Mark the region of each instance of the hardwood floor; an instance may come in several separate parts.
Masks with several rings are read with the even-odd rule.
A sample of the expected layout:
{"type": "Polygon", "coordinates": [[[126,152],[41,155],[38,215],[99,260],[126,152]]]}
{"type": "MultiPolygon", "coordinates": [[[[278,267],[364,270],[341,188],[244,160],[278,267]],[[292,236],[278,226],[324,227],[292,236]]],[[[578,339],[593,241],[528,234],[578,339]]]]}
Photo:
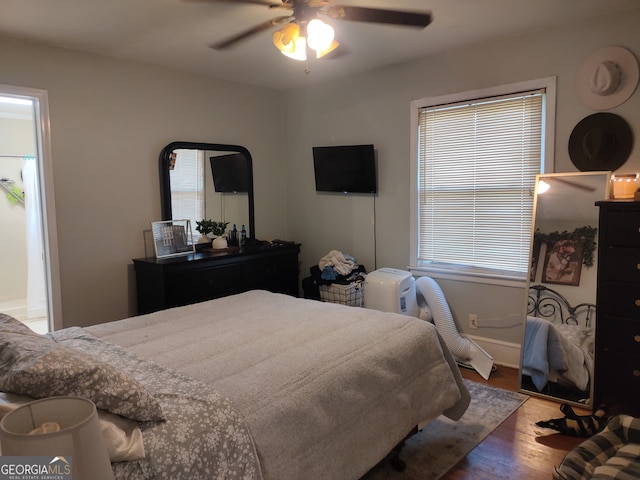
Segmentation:
{"type": "MultiPolygon", "coordinates": [[[[561,417],[559,403],[536,397],[530,397],[527,401],[460,462],[442,477],[442,480],[489,480],[502,479],[535,480],[551,478],[553,467],[561,462],[566,453],[586,439],[564,436],[534,425],[537,421],[561,417]]],[[[499,366],[497,371],[491,374],[490,379],[486,381],[474,371],[461,369],[463,377],[470,380],[513,391],[518,390],[518,370],[499,366]]],[[[575,409],[579,415],[590,414],[585,410],[575,409]]]]}

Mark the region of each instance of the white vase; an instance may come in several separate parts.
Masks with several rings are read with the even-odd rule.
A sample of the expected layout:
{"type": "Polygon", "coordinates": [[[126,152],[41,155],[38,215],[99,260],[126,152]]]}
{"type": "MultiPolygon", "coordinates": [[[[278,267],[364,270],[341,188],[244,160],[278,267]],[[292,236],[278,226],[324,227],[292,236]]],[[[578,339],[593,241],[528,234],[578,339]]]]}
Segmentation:
{"type": "Polygon", "coordinates": [[[220,236],[213,238],[212,244],[212,248],[215,249],[223,249],[228,247],[228,243],[226,238],[221,236],[220,236]]]}

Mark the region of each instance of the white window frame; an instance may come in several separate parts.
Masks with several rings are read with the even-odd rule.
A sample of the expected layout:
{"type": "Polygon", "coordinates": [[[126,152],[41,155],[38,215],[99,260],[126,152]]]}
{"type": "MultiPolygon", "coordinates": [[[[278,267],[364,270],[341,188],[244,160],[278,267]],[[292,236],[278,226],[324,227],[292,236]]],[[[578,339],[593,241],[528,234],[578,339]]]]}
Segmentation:
{"type": "Polygon", "coordinates": [[[410,202],[410,247],[409,270],[415,275],[427,275],[443,279],[457,280],[508,286],[523,286],[526,282],[526,274],[503,272],[458,265],[437,265],[421,264],[418,260],[418,181],[418,134],[419,110],[426,107],[456,103],[497,96],[513,95],[522,92],[540,89],[545,89],[545,100],[543,104],[543,148],[540,173],[554,172],[555,134],[556,86],[557,81],[556,76],[548,77],[476,90],[420,99],[412,101],[410,107],[410,119],[411,123],[410,148],[411,159],[410,170],[411,181],[410,202]]]}
{"type": "Polygon", "coordinates": [[[205,158],[205,152],[201,150],[183,149],[177,149],[175,152],[177,156],[175,170],[170,170],[170,175],[172,188],[171,195],[171,200],[173,215],[174,219],[190,219],[192,231],[194,241],[198,241],[201,235],[197,232],[193,233],[196,227],[196,222],[204,219],[205,213],[205,204],[206,188],[204,180],[205,158]],[[185,176],[188,180],[185,184],[180,181],[181,177],[178,174],[180,166],[184,167],[181,156],[192,157],[187,159],[196,162],[191,166],[196,171],[186,172],[185,176]]]}

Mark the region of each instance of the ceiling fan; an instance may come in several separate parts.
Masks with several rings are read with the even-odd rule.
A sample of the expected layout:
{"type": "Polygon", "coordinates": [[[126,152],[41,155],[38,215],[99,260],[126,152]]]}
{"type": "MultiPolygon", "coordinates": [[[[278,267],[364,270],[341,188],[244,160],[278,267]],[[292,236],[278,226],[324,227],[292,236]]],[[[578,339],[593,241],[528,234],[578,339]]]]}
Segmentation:
{"type": "Polygon", "coordinates": [[[341,20],[394,25],[417,28],[424,28],[432,22],[431,12],[404,11],[342,5],[334,4],[332,0],[281,0],[281,2],[265,0],[189,0],[195,1],[238,3],[248,3],[264,6],[270,9],[287,10],[287,14],[276,17],[209,46],[215,50],[225,50],[252,36],[275,26],[284,25],[272,35],[273,44],[284,54],[297,60],[306,60],[307,48],[315,51],[316,58],[320,58],[335,50],[340,45],[334,38],[333,28],[318,17],[325,16],[332,20],[341,20]]]}

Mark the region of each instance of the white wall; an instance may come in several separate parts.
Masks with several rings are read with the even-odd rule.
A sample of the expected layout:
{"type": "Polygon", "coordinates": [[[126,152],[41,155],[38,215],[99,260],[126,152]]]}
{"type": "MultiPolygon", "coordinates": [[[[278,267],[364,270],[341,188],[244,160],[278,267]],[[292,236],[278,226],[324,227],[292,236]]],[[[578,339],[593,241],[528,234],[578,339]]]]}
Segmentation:
{"type": "Polygon", "coordinates": [[[50,107],[53,166],[64,326],[93,324],[135,315],[135,283],[131,259],[144,256],[143,230],[150,228],[150,221],[161,220],[158,156],[165,145],[175,140],[240,144],[250,149],[254,162],[256,209],[256,231],[260,238],[287,237],[285,207],[282,142],[279,126],[281,94],[270,90],[240,85],[140,64],[123,62],[0,38],[0,84],[47,89],[50,107]]]}
{"type": "MultiPolygon", "coordinates": [[[[25,222],[26,218],[24,205],[10,201],[6,198],[7,194],[4,189],[0,189],[0,252],[12,252],[2,255],[2,269],[3,273],[0,277],[0,304],[4,304],[4,311],[18,317],[25,315],[26,309],[8,312],[6,308],[12,304],[14,308],[23,305],[27,294],[27,270],[26,231],[25,222]]],[[[14,186],[22,190],[24,185],[21,178],[22,164],[22,155],[33,155],[34,137],[32,119],[4,117],[0,116],[0,177],[14,180],[14,186]],[[3,156],[16,155],[15,159],[3,156]]]]}
{"type": "MultiPolygon", "coordinates": [[[[290,237],[302,243],[302,274],[307,276],[309,267],[328,251],[335,248],[354,255],[369,269],[384,267],[406,268],[409,261],[410,102],[416,99],[557,75],[557,101],[555,167],[556,172],[576,171],[569,157],[567,148],[569,135],[578,121],[594,112],[581,104],[574,90],[575,73],[585,57],[595,49],[609,45],[624,45],[640,57],[640,11],[593,21],[477,45],[347,78],[288,92],[285,116],[292,129],[286,143],[288,197],[287,202],[290,237]],[[375,202],[377,225],[377,263],[374,258],[372,226],[373,203],[370,198],[320,195],[314,191],[311,147],[315,145],[374,143],[378,153],[379,192],[375,202]]],[[[522,337],[521,316],[524,309],[524,289],[443,281],[442,285],[461,329],[469,333],[519,344],[522,337]],[[470,331],[467,327],[470,312],[478,313],[481,327],[488,324],[493,327],[470,331]]],[[[636,136],[640,135],[640,93],[636,92],[630,100],[612,111],[628,119],[636,136]]],[[[640,172],[640,142],[636,141],[630,160],[621,168],[619,172],[640,172]]]]}
{"type": "MultiPolygon", "coordinates": [[[[0,83],[48,90],[49,99],[60,256],[64,325],[85,325],[122,318],[135,313],[135,293],[131,259],[144,255],[142,231],[160,217],[158,155],[163,146],[175,140],[235,143],[248,147],[254,158],[257,233],[260,238],[278,237],[302,242],[302,278],[312,264],[334,247],[356,256],[369,270],[383,266],[406,268],[409,258],[409,104],[415,99],[556,75],[558,80],[556,171],[575,171],[567,152],[567,140],[575,123],[592,112],[580,104],[573,88],[574,74],[584,57],[599,46],[622,44],[640,56],[639,13],[628,13],[563,28],[482,44],[348,78],[284,92],[249,87],[145,65],[117,61],[0,38],[0,83]],[[313,145],[375,143],[378,155],[379,195],[373,197],[315,194],[311,152],[313,145]],[[375,210],[377,223],[375,242],[371,221],[375,210]],[[287,126],[286,138],[282,133],[283,117],[287,126]]],[[[519,344],[522,333],[517,320],[525,298],[522,289],[442,281],[455,316],[464,319],[473,311],[496,327],[472,332],[478,335],[519,344]]],[[[637,137],[640,123],[640,94],[636,93],[627,103],[613,110],[630,121],[637,137]]],[[[630,159],[621,171],[640,171],[640,148],[637,141],[630,159]]]]}

